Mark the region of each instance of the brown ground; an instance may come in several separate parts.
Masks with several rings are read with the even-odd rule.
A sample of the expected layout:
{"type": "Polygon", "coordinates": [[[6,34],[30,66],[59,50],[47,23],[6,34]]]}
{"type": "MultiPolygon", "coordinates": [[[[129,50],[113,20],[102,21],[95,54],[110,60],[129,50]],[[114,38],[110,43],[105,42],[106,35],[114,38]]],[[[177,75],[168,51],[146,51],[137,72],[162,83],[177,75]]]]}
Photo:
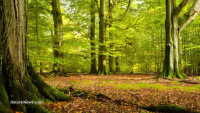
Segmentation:
{"type": "Polygon", "coordinates": [[[165,104],[173,104],[185,107],[191,110],[200,111],[200,90],[199,77],[192,77],[182,82],[178,79],[171,80],[165,79],[159,79],[157,80],[153,79],[156,75],[113,75],[107,76],[85,75],[73,75],[69,77],[60,77],[62,76],[50,77],[44,78],[44,81],[53,87],[59,88],[66,89],[71,86],[74,90],[84,90],[91,91],[96,93],[100,93],[110,98],[111,100],[107,99],[103,99],[99,100],[94,98],[89,98],[95,95],[87,95],[87,97],[73,97],[72,92],[67,92],[67,95],[72,96],[73,100],[65,102],[47,103],[43,106],[52,112],[57,113],[68,113],[66,112],[72,113],[76,112],[93,113],[108,113],[106,112],[115,113],[122,113],[120,112],[129,113],[136,113],[144,111],[137,106],[147,106],[165,104]]]}

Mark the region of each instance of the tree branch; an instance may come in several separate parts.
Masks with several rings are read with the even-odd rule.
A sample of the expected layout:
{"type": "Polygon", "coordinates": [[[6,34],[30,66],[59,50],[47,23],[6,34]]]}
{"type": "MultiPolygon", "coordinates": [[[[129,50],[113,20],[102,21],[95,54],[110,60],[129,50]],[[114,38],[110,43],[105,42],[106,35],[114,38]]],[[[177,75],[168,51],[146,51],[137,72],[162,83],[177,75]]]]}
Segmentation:
{"type": "Polygon", "coordinates": [[[31,8],[36,8],[44,10],[50,13],[51,13],[53,12],[49,10],[42,7],[28,7],[31,8]]]}
{"type": "Polygon", "coordinates": [[[193,5],[190,9],[185,15],[184,13],[184,16],[182,20],[183,23],[180,24],[180,31],[182,31],[184,27],[186,27],[189,23],[193,21],[194,19],[198,14],[200,10],[200,0],[196,0],[193,5]]]}
{"type": "Polygon", "coordinates": [[[145,14],[144,12],[141,16],[141,17],[140,17],[134,20],[137,20],[134,22],[135,23],[131,25],[130,23],[126,28],[121,28],[117,26],[112,26],[114,27],[121,30],[126,30],[130,28],[135,27],[138,23],[139,19],[140,21],[141,19],[142,18],[146,15],[145,14]]]}
{"type": "Polygon", "coordinates": [[[178,8],[177,8],[175,13],[176,17],[178,17],[180,13],[183,9],[188,3],[190,0],[184,0],[179,4],[178,8]]]}
{"type": "Polygon", "coordinates": [[[115,0],[115,1],[113,5],[109,11],[108,15],[107,16],[108,19],[111,14],[113,9],[116,5],[118,0],[115,0]]]}
{"type": "Polygon", "coordinates": [[[125,14],[123,14],[117,19],[111,20],[111,22],[118,21],[123,19],[127,13],[129,9],[131,4],[131,0],[129,0],[128,6],[127,7],[124,13],[125,14]]]}
{"type": "Polygon", "coordinates": [[[98,0],[95,0],[95,1],[97,5],[98,12],[100,12],[100,9],[98,4],[98,0]]]}

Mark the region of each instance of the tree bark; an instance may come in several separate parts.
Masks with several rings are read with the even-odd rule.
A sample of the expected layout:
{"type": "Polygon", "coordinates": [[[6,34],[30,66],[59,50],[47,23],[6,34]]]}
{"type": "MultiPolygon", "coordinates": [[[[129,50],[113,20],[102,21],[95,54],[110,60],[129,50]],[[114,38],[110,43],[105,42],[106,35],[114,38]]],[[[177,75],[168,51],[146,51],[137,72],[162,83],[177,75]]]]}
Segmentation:
{"type": "Polygon", "coordinates": [[[96,68],[97,63],[95,62],[97,62],[96,57],[96,50],[95,35],[95,15],[96,11],[94,10],[95,8],[95,1],[93,0],[91,0],[91,29],[90,34],[91,48],[92,52],[91,53],[91,67],[90,74],[97,74],[97,66],[96,68]]]}
{"type": "MultiPolygon", "coordinates": [[[[38,30],[38,18],[39,16],[37,6],[38,8],[38,1],[37,0],[35,1],[36,3],[35,16],[35,20],[36,24],[35,22],[36,34],[36,39],[38,44],[40,44],[38,30]]],[[[44,73],[43,72],[42,67],[42,62],[39,62],[40,68],[40,74],[44,73]]],[[[38,48],[37,48],[39,53],[38,54],[39,57],[41,55],[39,46],[38,48]]],[[[37,61],[36,62],[37,64],[37,61]]]]}
{"type": "Polygon", "coordinates": [[[187,4],[190,1],[188,0],[183,0],[177,8],[176,5],[176,1],[172,0],[166,0],[166,22],[165,24],[166,34],[165,61],[163,71],[161,75],[157,76],[158,77],[176,78],[180,78],[182,79],[188,77],[180,71],[179,64],[179,41],[180,33],[184,27],[190,23],[197,15],[199,13],[200,7],[200,0],[196,0],[193,5],[190,9],[187,14],[183,19],[179,18],[179,15],[182,10],[187,4]]]}
{"type": "MultiPolygon", "coordinates": [[[[110,73],[114,73],[114,59],[113,52],[114,46],[112,42],[110,45],[110,49],[109,62],[109,67],[110,73]]],[[[112,9],[113,4],[112,6],[112,0],[109,0],[109,11],[108,14],[112,9]]],[[[109,40],[112,41],[113,41],[112,32],[109,32],[109,40]]],[[[110,21],[112,18],[112,14],[110,14],[109,19],[110,21]]],[[[112,26],[112,23],[109,23],[109,28],[113,27],[112,26]]]]}
{"type": "Polygon", "coordinates": [[[25,12],[26,6],[25,8],[26,0],[0,0],[0,41],[1,39],[0,48],[1,63],[0,70],[0,113],[11,113],[11,107],[14,111],[23,112],[38,112],[36,113],[44,112],[48,112],[38,105],[18,104],[10,104],[9,100],[10,101],[37,101],[42,99],[40,98],[46,98],[53,101],[60,100],[68,100],[69,98],[68,96],[64,95],[64,93],[52,88],[42,81],[26,58],[25,49],[26,51],[25,45],[26,27],[25,12]]]}
{"type": "Polygon", "coordinates": [[[165,26],[166,32],[166,43],[165,56],[165,60],[163,72],[160,76],[161,77],[176,78],[176,77],[180,78],[184,78],[184,76],[181,76],[180,73],[179,69],[178,49],[178,40],[177,42],[179,35],[178,26],[178,22],[176,17],[175,16],[173,10],[174,12],[175,5],[175,1],[171,0],[166,0],[166,22],[165,26]]]}
{"type": "MultiPolygon", "coordinates": [[[[52,11],[54,23],[54,36],[53,40],[54,44],[53,47],[54,59],[64,59],[64,53],[60,51],[60,48],[62,44],[63,36],[63,26],[62,15],[60,9],[60,4],[59,0],[52,0],[52,11]]],[[[64,72],[64,66],[62,64],[54,63],[54,67],[53,70],[54,68],[53,72],[60,72],[62,75],[64,72]]]]}
{"type": "Polygon", "coordinates": [[[100,9],[99,16],[100,20],[99,25],[99,39],[100,43],[99,48],[99,63],[98,74],[106,74],[106,54],[105,56],[106,48],[105,44],[106,38],[106,32],[105,17],[105,7],[106,1],[104,0],[100,0],[100,9]]]}
{"type": "Polygon", "coordinates": [[[116,73],[119,73],[120,71],[119,56],[117,56],[115,60],[116,68],[116,73]]]}

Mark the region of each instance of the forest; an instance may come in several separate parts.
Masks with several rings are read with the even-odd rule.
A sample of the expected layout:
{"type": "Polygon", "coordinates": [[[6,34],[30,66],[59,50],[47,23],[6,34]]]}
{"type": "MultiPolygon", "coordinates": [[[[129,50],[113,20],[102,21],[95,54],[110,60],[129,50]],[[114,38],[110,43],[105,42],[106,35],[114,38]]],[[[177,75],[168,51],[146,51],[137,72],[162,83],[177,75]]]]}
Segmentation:
{"type": "Polygon", "coordinates": [[[200,0],[0,0],[0,113],[151,113],[155,112],[162,113],[200,113],[200,8],[200,0]]]}

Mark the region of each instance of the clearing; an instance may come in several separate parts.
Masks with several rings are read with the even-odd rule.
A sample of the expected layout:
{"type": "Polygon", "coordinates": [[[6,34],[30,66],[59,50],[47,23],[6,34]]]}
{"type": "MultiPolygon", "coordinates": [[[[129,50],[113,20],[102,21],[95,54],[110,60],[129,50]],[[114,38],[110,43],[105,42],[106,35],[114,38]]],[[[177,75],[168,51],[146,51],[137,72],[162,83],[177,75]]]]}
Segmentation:
{"type": "Polygon", "coordinates": [[[128,113],[132,112],[134,113],[143,112],[147,112],[139,107],[140,106],[155,106],[163,104],[172,104],[184,107],[192,111],[200,112],[200,77],[190,77],[182,82],[180,79],[175,79],[171,80],[167,79],[154,79],[155,75],[142,75],[138,74],[134,75],[115,75],[103,76],[89,75],[73,74],[69,76],[71,77],[66,77],[58,76],[42,78],[45,82],[53,87],[63,90],[66,94],[72,97],[72,100],[63,102],[57,102],[55,103],[49,102],[43,105],[43,107],[47,108],[49,111],[57,113],[70,112],[87,112],[92,113],[99,112],[104,113],[123,112],[128,113]]]}

